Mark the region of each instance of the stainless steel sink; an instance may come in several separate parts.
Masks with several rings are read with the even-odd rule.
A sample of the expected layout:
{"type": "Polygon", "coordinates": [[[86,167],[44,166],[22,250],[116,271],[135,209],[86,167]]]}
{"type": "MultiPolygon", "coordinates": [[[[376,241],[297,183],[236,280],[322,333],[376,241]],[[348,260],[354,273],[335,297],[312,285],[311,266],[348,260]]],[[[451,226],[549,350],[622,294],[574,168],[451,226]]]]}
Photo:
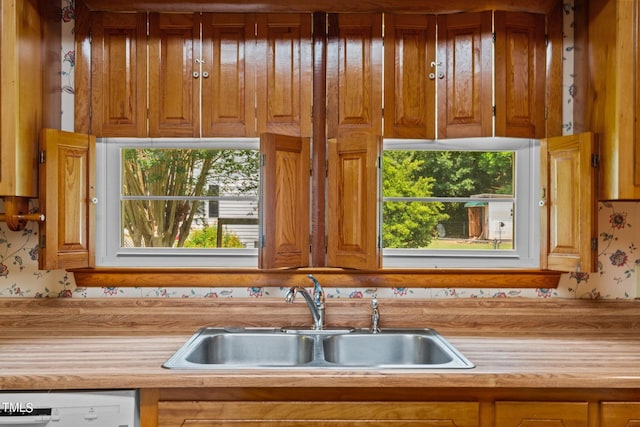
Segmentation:
{"type": "Polygon", "coordinates": [[[225,364],[230,365],[248,365],[293,366],[311,362],[313,358],[314,340],[308,337],[299,335],[244,333],[228,333],[209,336],[202,339],[186,356],[186,361],[196,364],[207,365],[225,364]]]}
{"type": "Polygon", "coordinates": [[[437,338],[426,332],[418,333],[403,333],[367,334],[358,333],[351,335],[344,335],[334,336],[323,340],[325,359],[329,362],[346,366],[380,366],[443,365],[451,363],[454,359],[455,354],[437,338]]]}
{"type": "Polygon", "coordinates": [[[191,337],[163,366],[172,369],[311,369],[322,368],[345,369],[397,369],[404,368],[427,369],[449,369],[471,368],[475,366],[435,331],[430,329],[387,329],[375,334],[364,329],[316,330],[236,328],[203,328],[191,337]]]}

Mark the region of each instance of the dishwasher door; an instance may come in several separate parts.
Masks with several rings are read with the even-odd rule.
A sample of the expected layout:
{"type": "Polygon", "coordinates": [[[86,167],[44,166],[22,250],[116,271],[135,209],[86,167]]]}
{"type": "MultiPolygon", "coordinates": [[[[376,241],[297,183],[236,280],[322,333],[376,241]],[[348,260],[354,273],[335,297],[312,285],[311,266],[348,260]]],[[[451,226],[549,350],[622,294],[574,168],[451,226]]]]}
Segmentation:
{"type": "Polygon", "coordinates": [[[139,423],[137,391],[133,390],[116,390],[112,391],[35,392],[0,393],[0,427],[82,427],[86,426],[99,427],[138,427],[139,423]]]}

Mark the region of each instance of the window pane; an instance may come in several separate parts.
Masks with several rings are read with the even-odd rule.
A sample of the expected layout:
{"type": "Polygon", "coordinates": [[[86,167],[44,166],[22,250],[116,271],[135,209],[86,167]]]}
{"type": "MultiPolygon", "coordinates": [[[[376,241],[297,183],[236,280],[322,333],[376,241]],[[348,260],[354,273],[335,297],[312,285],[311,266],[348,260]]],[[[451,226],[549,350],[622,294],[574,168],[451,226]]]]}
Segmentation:
{"type": "Polygon", "coordinates": [[[384,182],[383,197],[472,197],[487,194],[513,195],[513,173],[515,153],[511,151],[455,151],[433,150],[384,150],[384,182]]]}
{"type": "Polygon", "coordinates": [[[512,250],[514,235],[514,211],[513,176],[515,153],[510,151],[491,152],[461,151],[386,150],[384,154],[382,231],[384,248],[447,250],[488,250],[493,249],[512,250]]]}
{"type": "Polygon", "coordinates": [[[258,230],[259,153],[255,150],[211,149],[170,149],[126,148],[122,150],[121,209],[121,247],[198,248],[253,248],[257,246],[258,230]]]}

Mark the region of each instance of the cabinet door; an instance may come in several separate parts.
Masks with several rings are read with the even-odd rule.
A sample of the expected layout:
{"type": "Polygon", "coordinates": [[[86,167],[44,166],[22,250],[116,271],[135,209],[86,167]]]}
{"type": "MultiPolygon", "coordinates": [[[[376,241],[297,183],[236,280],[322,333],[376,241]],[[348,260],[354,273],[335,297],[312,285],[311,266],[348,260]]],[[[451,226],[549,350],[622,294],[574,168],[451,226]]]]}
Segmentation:
{"type": "Polygon", "coordinates": [[[443,15],[438,17],[438,59],[434,70],[438,83],[438,138],[478,137],[492,135],[492,51],[493,47],[491,26],[492,16],[490,12],[443,15]]]}
{"type": "Polygon", "coordinates": [[[479,404],[474,402],[396,402],[392,403],[376,402],[369,403],[359,402],[211,402],[204,401],[185,402],[159,401],[158,406],[158,427],[197,426],[232,426],[236,427],[283,426],[294,426],[343,427],[356,425],[380,427],[387,426],[406,426],[437,427],[442,426],[477,427],[479,423],[479,404]]]}
{"type": "Polygon", "coordinates": [[[149,15],[149,135],[153,137],[168,137],[172,136],[193,137],[199,136],[200,103],[200,27],[198,16],[193,14],[162,14],[154,13],[149,15]]]}
{"type": "Polygon", "coordinates": [[[255,14],[204,14],[202,18],[202,136],[256,136],[255,113],[255,28],[255,14]]]}
{"type": "MultiPolygon", "coordinates": [[[[328,62],[337,67],[337,71],[329,69],[328,73],[337,72],[338,91],[337,105],[332,105],[333,99],[331,95],[328,107],[329,114],[337,114],[337,128],[339,132],[358,131],[364,131],[376,135],[382,135],[382,18],[380,14],[338,14],[338,33],[337,53],[334,43],[329,44],[328,62]],[[338,57],[337,61],[333,61],[330,57],[338,57]]],[[[337,134],[329,129],[330,136],[337,134]]],[[[330,124],[335,121],[329,118],[330,124]]]]}
{"type": "Polygon", "coordinates": [[[385,18],[385,41],[384,45],[385,63],[384,78],[385,112],[384,137],[435,139],[435,88],[436,77],[435,63],[436,17],[431,15],[399,15],[387,14],[385,18]]]}
{"type": "Polygon", "coordinates": [[[588,272],[595,271],[596,254],[591,242],[596,238],[596,175],[593,165],[593,157],[596,151],[595,135],[589,133],[568,136],[549,138],[541,141],[541,159],[542,207],[541,218],[543,235],[541,239],[541,268],[562,271],[581,271],[588,272]]]}
{"type": "Polygon", "coordinates": [[[588,404],[583,402],[495,402],[495,427],[588,427],[588,404]]]}
{"type": "Polygon", "coordinates": [[[541,138],[545,136],[545,47],[545,15],[509,12],[495,12],[494,23],[496,37],[495,48],[495,90],[496,116],[495,120],[496,136],[532,138],[541,138]]]}
{"type": "Polygon", "coordinates": [[[95,205],[92,200],[95,196],[95,136],[67,132],[51,129],[43,129],[41,133],[40,148],[44,153],[39,172],[39,195],[40,211],[45,215],[45,221],[39,224],[40,241],[38,261],[40,270],[71,268],[90,267],[95,266],[95,252],[94,231],[95,205]]]}
{"type": "Polygon", "coordinates": [[[258,134],[265,132],[307,137],[311,136],[311,89],[312,83],[311,14],[259,14],[257,20],[256,76],[258,134]]]}
{"type": "Polygon", "coordinates": [[[381,250],[378,237],[379,221],[379,159],[382,139],[365,132],[344,134],[335,139],[328,140],[328,242],[327,257],[329,266],[334,267],[369,269],[376,269],[381,267],[381,250]]]}
{"type": "Polygon", "coordinates": [[[603,402],[601,404],[600,425],[604,427],[640,427],[640,403],[634,402],[603,402]]]}
{"type": "Polygon", "coordinates": [[[144,137],[147,133],[147,106],[146,102],[147,90],[147,57],[146,14],[135,14],[96,12],[91,15],[92,31],[91,56],[92,60],[91,83],[91,132],[98,137],[111,136],[144,137]]]}

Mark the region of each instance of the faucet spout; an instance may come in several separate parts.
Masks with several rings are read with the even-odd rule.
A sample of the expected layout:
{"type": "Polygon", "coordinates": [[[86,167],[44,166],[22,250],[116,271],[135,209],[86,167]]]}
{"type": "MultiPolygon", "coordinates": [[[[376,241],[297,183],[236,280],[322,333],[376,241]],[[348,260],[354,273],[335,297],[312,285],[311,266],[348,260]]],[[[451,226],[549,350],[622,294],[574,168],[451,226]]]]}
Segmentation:
{"type": "Polygon", "coordinates": [[[324,291],[318,281],[310,274],[307,276],[314,282],[314,289],[312,294],[305,288],[301,286],[294,286],[290,288],[285,297],[286,302],[293,303],[297,294],[300,293],[305,300],[313,318],[313,330],[320,330],[324,329],[325,305],[324,291]]]}

